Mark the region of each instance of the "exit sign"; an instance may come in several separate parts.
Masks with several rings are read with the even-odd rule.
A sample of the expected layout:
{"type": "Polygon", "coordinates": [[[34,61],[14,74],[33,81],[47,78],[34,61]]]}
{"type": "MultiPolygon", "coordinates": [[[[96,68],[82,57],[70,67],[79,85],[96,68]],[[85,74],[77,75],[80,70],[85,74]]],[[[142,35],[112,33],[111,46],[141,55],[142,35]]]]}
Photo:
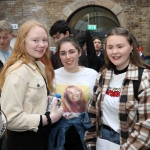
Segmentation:
{"type": "Polygon", "coordinates": [[[88,30],[97,30],[97,25],[88,25],[88,30]]]}

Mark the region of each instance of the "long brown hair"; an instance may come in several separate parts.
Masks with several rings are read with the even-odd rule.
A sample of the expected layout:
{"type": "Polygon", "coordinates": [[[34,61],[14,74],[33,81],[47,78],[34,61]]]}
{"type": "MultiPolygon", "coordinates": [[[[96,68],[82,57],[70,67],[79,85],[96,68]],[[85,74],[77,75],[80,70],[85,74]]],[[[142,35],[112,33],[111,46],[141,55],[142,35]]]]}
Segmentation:
{"type": "MultiPolygon", "coordinates": [[[[132,58],[130,59],[130,63],[135,65],[136,66],[143,68],[149,68],[150,70],[150,66],[143,61],[139,54],[139,51],[137,50],[138,48],[137,42],[131,33],[129,33],[129,31],[125,29],[120,27],[115,27],[117,28],[114,28],[109,31],[105,40],[105,47],[107,50],[107,40],[110,36],[117,35],[124,36],[127,40],[130,45],[133,45],[133,48],[132,53],[133,51],[132,58]]],[[[107,51],[106,49],[105,56],[105,66],[101,69],[104,70],[102,69],[107,68],[111,69],[115,67],[111,61],[109,59],[107,55],[107,51]]]]}
{"type": "Polygon", "coordinates": [[[19,30],[15,43],[13,50],[11,55],[6,62],[1,72],[0,77],[0,90],[1,90],[3,85],[5,81],[5,77],[7,69],[15,63],[16,61],[20,60],[23,62],[18,66],[14,69],[14,70],[18,68],[23,64],[33,63],[31,64],[35,65],[26,51],[25,44],[25,40],[27,35],[30,30],[31,29],[36,26],[43,28],[46,32],[48,37],[48,46],[46,50],[46,51],[43,56],[45,67],[45,72],[48,84],[48,87],[50,91],[53,89],[53,84],[54,72],[53,68],[50,64],[50,53],[49,46],[50,48],[49,36],[48,32],[44,25],[36,21],[28,21],[23,24],[22,25],[19,30]]]}

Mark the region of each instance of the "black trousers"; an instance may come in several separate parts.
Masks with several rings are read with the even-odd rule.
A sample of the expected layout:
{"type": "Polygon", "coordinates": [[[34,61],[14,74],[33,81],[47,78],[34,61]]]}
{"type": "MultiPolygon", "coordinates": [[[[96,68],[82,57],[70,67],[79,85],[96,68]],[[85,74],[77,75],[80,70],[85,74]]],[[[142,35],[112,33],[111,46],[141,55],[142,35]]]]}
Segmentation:
{"type": "Polygon", "coordinates": [[[36,132],[31,131],[19,132],[12,131],[8,130],[8,135],[6,143],[6,150],[47,150],[47,146],[48,134],[49,133],[47,129],[48,128],[44,128],[40,129],[36,132]]]}
{"type": "Polygon", "coordinates": [[[1,150],[2,144],[3,137],[2,139],[1,137],[0,142],[0,150],[1,150]]]}
{"type": "Polygon", "coordinates": [[[66,150],[84,150],[83,147],[82,143],[80,139],[80,137],[76,130],[74,126],[72,126],[67,130],[66,135],[66,141],[64,145],[65,149],[66,150]]]}

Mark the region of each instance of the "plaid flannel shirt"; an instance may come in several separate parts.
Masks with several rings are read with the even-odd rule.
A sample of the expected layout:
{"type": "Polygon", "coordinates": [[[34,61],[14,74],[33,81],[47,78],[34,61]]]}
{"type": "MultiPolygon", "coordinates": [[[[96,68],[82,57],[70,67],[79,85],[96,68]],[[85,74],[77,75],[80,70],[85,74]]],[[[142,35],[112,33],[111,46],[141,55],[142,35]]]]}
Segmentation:
{"type": "MultiPolygon", "coordinates": [[[[139,102],[135,99],[134,95],[133,84],[133,80],[138,80],[138,67],[135,66],[131,64],[129,64],[128,70],[127,70],[125,78],[122,85],[122,89],[121,94],[119,98],[119,111],[118,115],[120,123],[120,150],[146,150],[150,149],[150,70],[146,69],[144,69],[144,70],[139,88],[138,93],[139,102]],[[137,111],[139,115],[137,116],[137,111]]],[[[101,125],[102,113],[102,103],[107,89],[111,80],[113,71],[111,70],[105,69],[102,73],[102,74],[99,73],[98,77],[97,77],[94,89],[94,94],[92,99],[89,105],[88,110],[89,115],[91,122],[91,126],[85,134],[85,141],[87,144],[88,150],[95,150],[96,148],[96,139],[97,137],[101,137],[100,129],[101,125]],[[100,78],[102,79],[100,83],[100,78]]]]}

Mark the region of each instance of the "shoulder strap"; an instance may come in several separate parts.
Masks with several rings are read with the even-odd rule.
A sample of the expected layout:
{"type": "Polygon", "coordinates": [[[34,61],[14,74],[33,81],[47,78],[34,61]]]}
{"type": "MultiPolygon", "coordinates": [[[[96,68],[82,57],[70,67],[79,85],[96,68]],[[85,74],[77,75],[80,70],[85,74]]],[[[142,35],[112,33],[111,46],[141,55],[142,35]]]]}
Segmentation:
{"type": "Polygon", "coordinates": [[[99,84],[101,88],[102,86],[102,73],[99,80],[99,84]]]}
{"type": "Polygon", "coordinates": [[[43,78],[45,82],[47,90],[47,95],[50,95],[50,93],[46,79],[42,73],[37,63],[35,62],[36,65],[39,71],[39,72],[43,78]]]}
{"type": "Polygon", "coordinates": [[[0,59],[3,64],[5,63],[5,59],[1,51],[0,54],[0,59]]]}
{"type": "Polygon", "coordinates": [[[139,102],[138,93],[139,88],[141,81],[142,76],[144,68],[139,68],[138,71],[138,80],[133,80],[133,84],[134,94],[135,99],[139,102]]]}

